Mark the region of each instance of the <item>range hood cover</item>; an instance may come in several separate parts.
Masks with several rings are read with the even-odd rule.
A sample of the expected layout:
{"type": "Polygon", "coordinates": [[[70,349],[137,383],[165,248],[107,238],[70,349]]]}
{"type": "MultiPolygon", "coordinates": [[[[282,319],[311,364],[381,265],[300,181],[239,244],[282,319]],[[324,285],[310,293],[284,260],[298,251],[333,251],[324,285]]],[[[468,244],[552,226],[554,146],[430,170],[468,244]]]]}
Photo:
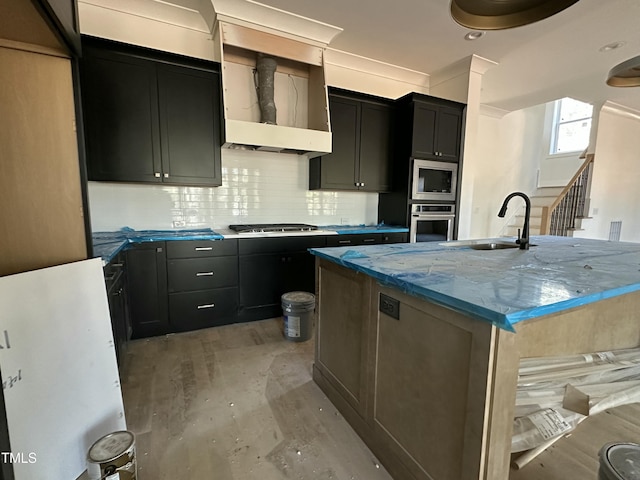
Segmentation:
{"type": "Polygon", "coordinates": [[[216,38],[220,45],[225,121],[224,148],[298,154],[313,157],[331,152],[331,135],[328,108],[328,99],[324,73],[324,46],[303,42],[296,38],[285,37],[269,31],[222,21],[219,14],[216,38]],[[260,123],[257,117],[247,118],[254,113],[259,114],[258,110],[248,111],[247,105],[256,107],[256,94],[254,90],[254,74],[256,57],[260,53],[276,57],[278,69],[282,68],[279,81],[287,94],[284,98],[296,101],[293,115],[297,126],[288,126],[286,113],[292,110],[289,105],[276,103],[276,109],[285,113],[285,124],[260,123]]]}

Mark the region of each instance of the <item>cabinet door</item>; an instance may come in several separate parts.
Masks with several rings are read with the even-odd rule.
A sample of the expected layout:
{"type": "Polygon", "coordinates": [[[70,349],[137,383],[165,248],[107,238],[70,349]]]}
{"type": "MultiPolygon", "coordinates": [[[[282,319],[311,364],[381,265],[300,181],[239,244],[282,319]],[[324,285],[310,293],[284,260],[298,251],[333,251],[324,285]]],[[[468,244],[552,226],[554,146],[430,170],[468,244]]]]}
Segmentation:
{"type": "Polygon", "coordinates": [[[361,184],[359,190],[382,192],[390,190],[390,145],[391,107],[363,102],[361,109],[360,145],[357,181],[361,184]]]}
{"type": "Polygon", "coordinates": [[[264,319],[281,315],[280,297],[283,293],[283,282],[286,269],[286,254],[258,254],[258,255],[239,256],[239,308],[238,321],[250,321],[264,319]]]}
{"type": "Polygon", "coordinates": [[[437,124],[438,107],[414,102],[412,145],[412,156],[420,158],[429,158],[436,157],[436,140],[435,135],[437,124]]]}
{"type": "Polygon", "coordinates": [[[461,111],[452,108],[440,107],[438,118],[436,144],[439,159],[449,161],[458,161],[460,148],[461,134],[461,111]]]}
{"type": "Polygon", "coordinates": [[[135,245],[127,251],[127,266],[129,302],[133,333],[133,338],[138,338],[168,333],[167,296],[167,278],[165,242],[150,242],[135,245]]]}
{"type": "Polygon", "coordinates": [[[220,141],[220,125],[217,120],[220,109],[219,75],[214,72],[209,72],[176,66],[166,66],[158,65],[158,81],[163,181],[171,183],[217,186],[221,184],[220,141]]]}
{"type": "Polygon", "coordinates": [[[147,182],[157,183],[161,181],[160,140],[158,125],[157,91],[155,68],[151,62],[114,53],[96,51],[85,47],[85,55],[81,63],[82,98],[89,180],[147,182]]]}
{"type": "Polygon", "coordinates": [[[125,294],[124,287],[124,276],[122,272],[119,272],[116,279],[109,287],[107,294],[113,333],[117,360],[120,366],[122,363],[122,357],[128,339],[127,334],[126,314],[125,311],[126,305],[124,299],[125,294]]]}
{"type": "Polygon", "coordinates": [[[356,179],[357,160],[360,154],[359,149],[359,135],[360,113],[359,102],[329,96],[329,100],[332,135],[332,153],[320,158],[320,188],[326,189],[349,190],[357,190],[356,179]]]}
{"type": "Polygon", "coordinates": [[[316,334],[317,338],[315,356],[315,366],[338,392],[363,418],[367,418],[370,404],[370,387],[371,383],[370,354],[375,351],[375,345],[370,342],[373,315],[370,315],[371,301],[371,277],[338,266],[322,259],[319,264],[320,293],[317,304],[319,322],[316,334]]]}

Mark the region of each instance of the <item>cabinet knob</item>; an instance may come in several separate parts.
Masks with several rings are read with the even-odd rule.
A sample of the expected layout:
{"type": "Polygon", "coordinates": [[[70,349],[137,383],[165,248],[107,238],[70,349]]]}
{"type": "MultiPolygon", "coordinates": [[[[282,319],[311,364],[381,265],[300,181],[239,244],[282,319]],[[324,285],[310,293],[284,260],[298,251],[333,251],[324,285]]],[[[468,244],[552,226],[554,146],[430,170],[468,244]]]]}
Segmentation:
{"type": "Polygon", "coordinates": [[[363,187],[365,187],[365,183],[363,182],[361,182],[360,186],[363,187]]]}
{"type": "Polygon", "coordinates": [[[160,178],[161,176],[159,172],[155,172],[154,174],[155,178],[160,178]]]}
{"type": "Polygon", "coordinates": [[[164,178],[169,178],[169,174],[168,173],[164,173],[164,178]]]}

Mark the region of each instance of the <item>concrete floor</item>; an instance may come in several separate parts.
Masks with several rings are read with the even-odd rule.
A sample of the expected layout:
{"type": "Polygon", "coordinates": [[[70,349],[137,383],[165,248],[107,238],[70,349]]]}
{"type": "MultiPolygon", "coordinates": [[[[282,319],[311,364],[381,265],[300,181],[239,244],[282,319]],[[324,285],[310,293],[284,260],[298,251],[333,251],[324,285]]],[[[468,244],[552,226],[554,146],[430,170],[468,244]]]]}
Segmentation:
{"type": "Polygon", "coordinates": [[[286,341],[281,334],[281,318],[214,328],[185,333],[132,341],[128,349],[122,384],[128,428],[135,433],[139,480],[203,480],[349,479],[390,480],[390,476],[311,379],[314,340],[298,343],[286,341]]]}

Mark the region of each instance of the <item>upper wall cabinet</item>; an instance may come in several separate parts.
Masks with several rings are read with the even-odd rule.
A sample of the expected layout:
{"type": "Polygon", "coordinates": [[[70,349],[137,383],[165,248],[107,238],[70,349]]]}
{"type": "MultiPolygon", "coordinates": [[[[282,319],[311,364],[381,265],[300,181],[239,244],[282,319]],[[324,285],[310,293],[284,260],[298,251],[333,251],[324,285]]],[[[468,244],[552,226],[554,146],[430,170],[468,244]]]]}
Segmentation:
{"type": "Polygon", "coordinates": [[[80,65],[82,98],[89,180],[212,186],[221,185],[220,142],[221,127],[219,64],[186,58],[120,44],[83,37],[83,58],[80,65]]]}
{"type": "Polygon", "coordinates": [[[331,89],[329,96],[329,107],[332,130],[332,153],[321,157],[310,159],[310,189],[339,190],[357,190],[373,192],[382,192],[390,190],[391,128],[391,123],[393,111],[391,102],[387,100],[337,89],[331,89]]]}
{"type": "Polygon", "coordinates": [[[463,104],[418,94],[410,94],[399,99],[403,119],[401,128],[405,131],[401,135],[410,133],[411,157],[444,161],[457,162],[460,158],[463,104]]]}

